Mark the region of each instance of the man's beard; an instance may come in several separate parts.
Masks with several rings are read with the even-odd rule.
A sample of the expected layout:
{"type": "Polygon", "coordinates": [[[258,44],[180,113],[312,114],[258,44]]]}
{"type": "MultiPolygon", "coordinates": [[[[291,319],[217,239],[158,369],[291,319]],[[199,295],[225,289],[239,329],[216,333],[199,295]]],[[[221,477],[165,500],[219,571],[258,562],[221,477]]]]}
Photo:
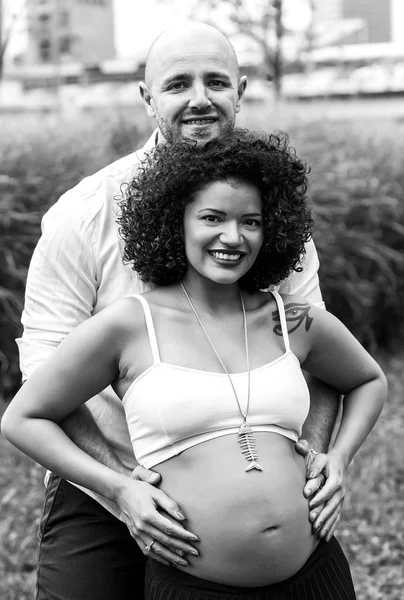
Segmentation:
{"type": "MultiPolygon", "coordinates": [[[[156,118],[159,129],[167,142],[172,143],[186,139],[191,140],[202,146],[214,139],[231,134],[235,128],[235,123],[227,121],[222,124],[219,130],[219,132],[214,134],[207,139],[202,131],[199,137],[196,130],[196,135],[184,137],[181,133],[179,127],[167,124],[167,121],[158,114],[156,114],[156,118]]],[[[198,116],[202,116],[201,112],[198,116]]]]}

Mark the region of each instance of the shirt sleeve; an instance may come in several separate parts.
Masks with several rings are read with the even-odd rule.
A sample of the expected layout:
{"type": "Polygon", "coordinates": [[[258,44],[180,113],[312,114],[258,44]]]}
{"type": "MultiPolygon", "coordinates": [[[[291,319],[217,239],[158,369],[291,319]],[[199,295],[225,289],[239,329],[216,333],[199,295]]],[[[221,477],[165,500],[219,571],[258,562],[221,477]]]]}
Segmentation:
{"type": "Polygon", "coordinates": [[[73,328],[91,316],[97,293],[96,273],[93,248],[93,237],[94,219],[89,219],[83,207],[86,201],[75,197],[74,189],[64,195],[44,216],[42,222],[42,234],[33,254],[27,277],[24,308],[22,316],[23,332],[22,337],[16,340],[19,349],[21,373],[25,381],[34,371],[51,353],[73,328]]]}
{"type": "Polygon", "coordinates": [[[306,245],[306,253],[302,261],[303,270],[300,272],[294,272],[284,281],[280,284],[279,289],[280,293],[302,296],[315,305],[321,308],[325,308],[325,304],[323,300],[320,288],[318,275],[319,263],[318,255],[313,241],[311,238],[306,245]]]}

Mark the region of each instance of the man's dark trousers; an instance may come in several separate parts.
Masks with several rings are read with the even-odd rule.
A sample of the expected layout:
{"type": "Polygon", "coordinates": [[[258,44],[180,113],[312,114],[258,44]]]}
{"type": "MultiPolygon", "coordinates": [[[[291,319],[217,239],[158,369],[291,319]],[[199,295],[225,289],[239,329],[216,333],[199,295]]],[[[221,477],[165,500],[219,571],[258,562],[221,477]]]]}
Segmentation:
{"type": "Polygon", "coordinates": [[[39,560],[35,600],[144,600],[144,573],[146,559],[131,536],[125,524],[118,520],[88,495],[59,477],[51,474],[46,493],[43,514],[39,531],[39,560]]]}

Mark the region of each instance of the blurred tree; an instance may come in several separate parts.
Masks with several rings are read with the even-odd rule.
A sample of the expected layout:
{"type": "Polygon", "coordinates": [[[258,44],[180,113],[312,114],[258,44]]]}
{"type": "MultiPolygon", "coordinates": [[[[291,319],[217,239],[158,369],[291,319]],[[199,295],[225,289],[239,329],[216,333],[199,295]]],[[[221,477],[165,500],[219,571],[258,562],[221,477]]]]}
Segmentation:
{"type": "MultiPolygon", "coordinates": [[[[281,97],[282,85],[283,60],[282,43],[285,31],[283,20],[283,0],[199,0],[198,5],[202,8],[208,8],[216,10],[227,10],[229,20],[237,32],[253,40],[262,52],[263,61],[266,77],[274,83],[275,98],[281,97]]],[[[216,26],[217,22],[213,23],[213,19],[209,20],[216,26]]]]}
{"type": "MultiPolygon", "coordinates": [[[[252,40],[261,51],[263,59],[263,66],[266,78],[274,83],[275,95],[277,99],[281,96],[282,87],[281,86],[283,70],[283,54],[282,41],[286,32],[283,20],[283,8],[284,0],[189,0],[186,10],[187,16],[192,19],[200,20],[223,30],[220,23],[228,23],[233,31],[224,31],[230,36],[239,33],[252,40]]],[[[167,0],[159,0],[162,6],[167,0]]],[[[173,5],[177,4],[173,0],[173,5]]]]}
{"type": "Polygon", "coordinates": [[[7,27],[5,26],[4,21],[3,2],[0,0],[0,82],[2,78],[4,70],[4,63],[5,53],[12,36],[13,31],[17,18],[17,14],[13,13],[11,20],[7,27]]]}

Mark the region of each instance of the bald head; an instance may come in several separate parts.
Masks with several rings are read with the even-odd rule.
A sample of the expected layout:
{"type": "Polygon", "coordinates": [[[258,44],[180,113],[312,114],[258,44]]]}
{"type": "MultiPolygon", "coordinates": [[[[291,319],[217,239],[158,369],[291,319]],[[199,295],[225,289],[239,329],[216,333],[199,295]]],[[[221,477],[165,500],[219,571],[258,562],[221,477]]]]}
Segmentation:
{"type": "Polygon", "coordinates": [[[186,22],[180,27],[174,27],[166,30],[157,38],[150,49],[147,59],[145,82],[139,82],[139,90],[149,116],[157,120],[159,131],[159,140],[191,139],[200,144],[222,136],[234,128],[236,116],[240,109],[242,97],[248,80],[245,76],[239,77],[237,58],[234,49],[225,35],[215,28],[205,24],[196,22],[186,22]]]}
{"type": "Polygon", "coordinates": [[[152,85],[153,77],[156,70],[159,66],[163,57],[187,55],[193,53],[204,52],[207,54],[212,51],[221,53],[224,61],[228,64],[229,68],[234,71],[235,76],[238,80],[239,74],[239,70],[237,57],[234,49],[227,36],[217,29],[204,23],[198,22],[187,21],[180,26],[172,27],[164,31],[155,39],[150,48],[147,57],[145,75],[146,82],[148,86],[152,85]]]}

